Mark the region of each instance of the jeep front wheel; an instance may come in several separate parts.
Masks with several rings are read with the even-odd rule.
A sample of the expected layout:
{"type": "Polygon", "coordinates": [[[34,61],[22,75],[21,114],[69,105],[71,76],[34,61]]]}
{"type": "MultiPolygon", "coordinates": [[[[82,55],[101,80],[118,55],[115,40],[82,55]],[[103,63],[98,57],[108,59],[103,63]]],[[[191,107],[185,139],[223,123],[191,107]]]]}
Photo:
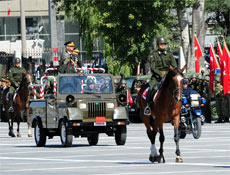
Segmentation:
{"type": "Polygon", "coordinates": [[[45,132],[43,128],[39,122],[40,121],[36,121],[35,123],[35,127],[34,132],[35,140],[37,147],[44,147],[46,143],[46,136],[45,132]]]}
{"type": "Polygon", "coordinates": [[[73,136],[70,134],[68,134],[67,129],[66,122],[62,121],[60,124],[60,129],[59,127],[60,132],[60,136],[61,142],[63,147],[71,147],[72,145],[73,136]]]}
{"type": "Polygon", "coordinates": [[[126,141],[127,132],[126,125],[125,126],[121,126],[117,127],[117,129],[115,133],[115,140],[117,145],[124,145],[126,141]]]}

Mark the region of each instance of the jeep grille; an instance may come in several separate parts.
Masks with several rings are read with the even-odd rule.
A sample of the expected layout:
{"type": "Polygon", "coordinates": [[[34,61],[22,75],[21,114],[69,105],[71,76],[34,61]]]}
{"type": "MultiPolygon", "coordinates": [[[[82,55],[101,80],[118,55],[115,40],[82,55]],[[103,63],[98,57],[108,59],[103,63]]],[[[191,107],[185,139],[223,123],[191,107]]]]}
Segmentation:
{"type": "Polygon", "coordinates": [[[106,103],[100,102],[102,103],[98,102],[94,102],[92,103],[88,103],[88,117],[91,118],[95,118],[99,116],[101,117],[104,116],[105,118],[106,114],[106,103]]]}

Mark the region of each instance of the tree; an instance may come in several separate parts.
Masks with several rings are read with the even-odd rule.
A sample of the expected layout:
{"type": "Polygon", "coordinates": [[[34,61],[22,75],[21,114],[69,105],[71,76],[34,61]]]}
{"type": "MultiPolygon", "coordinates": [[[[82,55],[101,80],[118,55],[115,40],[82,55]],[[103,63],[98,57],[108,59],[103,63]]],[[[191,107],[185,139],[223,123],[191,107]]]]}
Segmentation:
{"type": "MultiPolygon", "coordinates": [[[[134,71],[139,61],[146,60],[149,52],[149,48],[152,44],[152,39],[157,37],[161,34],[170,33],[173,27],[175,21],[172,17],[170,10],[173,6],[174,2],[170,0],[141,1],[125,0],[127,1],[113,0],[106,1],[94,0],[54,0],[57,4],[61,2],[61,6],[59,6],[59,10],[66,12],[66,15],[71,17],[79,22],[82,33],[83,33],[85,46],[88,48],[89,55],[92,48],[93,39],[97,37],[103,37],[104,44],[107,44],[111,47],[103,47],[106,48],[104,55],[112,55],[114,60],[118,60],[121,65],[129,65],[134,71]],[[166,31],[165,33],[159,32],[159,30],[166,31]]],[[[165,37],[172,39],[173,35],[170,34],[165,37]]]]}

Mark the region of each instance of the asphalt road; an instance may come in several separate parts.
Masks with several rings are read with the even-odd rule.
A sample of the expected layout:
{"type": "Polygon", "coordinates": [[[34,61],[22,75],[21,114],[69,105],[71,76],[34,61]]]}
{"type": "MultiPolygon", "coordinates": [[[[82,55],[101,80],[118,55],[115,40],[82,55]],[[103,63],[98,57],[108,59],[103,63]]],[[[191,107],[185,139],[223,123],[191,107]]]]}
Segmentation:
{"type": "MultiPolygon", "coordinates": [[[[73,142],[73,146],[69,148],[62,148],[59,136],[48,140],[46,147],[35,147],[34,138],[27,138],[26,122],[21,124],[21,138],[12,138],[8,136],[8,127],[7,123],[0,123],[0,175],[6,175],[10,174],[15,175],[30,175],[53,174],[57,175],[61,174],[90,175],[148,175],[152,174],[156,175],[161,174],[180,175],[178,174],[210,175],[214,174],[225,175],[230,175],[230,123],[220,124],[206,124],[202,126],[202,134],[200,139],[195,140],[192,135],[187,135],[185,139],[180,140],[180,147],[182,156],[184,163],[175,163],[175,144],[173,138],[173,126],[167,122],[164,126],[165,138],[164,153],[166,164],[150,163],[148,160],[150,149],[150,143],[145,132],[145,128],[143,124],[131,124],[128,126],[127,141],[124,146],[117,146],[113,137],[109,137],[104,134],[100,135],[98,146],[89,146],[86,138],[75,138],[73,142]]],[[[157,148],[159,148],[159,142],[157,137],[157,148]]]]}

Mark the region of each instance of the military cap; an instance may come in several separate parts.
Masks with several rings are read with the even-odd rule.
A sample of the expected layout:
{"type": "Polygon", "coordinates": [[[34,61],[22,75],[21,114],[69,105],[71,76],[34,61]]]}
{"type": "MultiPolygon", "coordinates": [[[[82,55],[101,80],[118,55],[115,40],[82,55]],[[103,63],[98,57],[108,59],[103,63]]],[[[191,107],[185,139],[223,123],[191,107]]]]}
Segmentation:
{"type": "Polygon", "coordinates": [[[21,62],[20,58],[16,57],[18,58],[15,58],[15,63],[20,63],[21,62]]]}
{"type": "Polygon", "coordinates": [[[69,41],[64,44],[66,46],[74,47],[74,42],[73,41],[69,41]]]}
{"type": "Polygon", "coordinates": [[[160,37],[158,38],[157,39],[157,44],[167,44],[167,42],[165,38],[164,37],[160,37]]]}

